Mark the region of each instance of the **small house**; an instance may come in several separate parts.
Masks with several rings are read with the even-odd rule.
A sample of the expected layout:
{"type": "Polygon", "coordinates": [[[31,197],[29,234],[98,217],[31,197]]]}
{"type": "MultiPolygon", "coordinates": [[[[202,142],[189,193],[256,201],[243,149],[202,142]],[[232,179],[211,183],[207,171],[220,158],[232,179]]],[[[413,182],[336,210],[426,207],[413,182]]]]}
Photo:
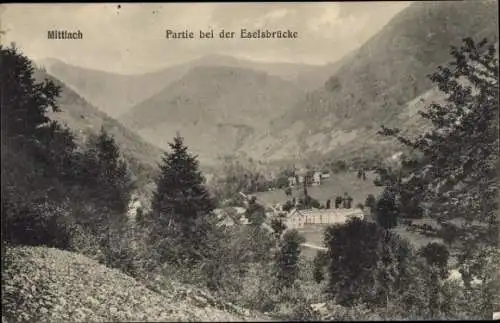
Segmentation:
{"type": "Polygon", "coordinates": [[[288,179],[288,185],[291,187],[295,187],[297,184],[297,178],[294,176],[290,176],[288,179]]]}
{"type": "Polygon", "coordinates": [[[231,226],[241,224],[249,224],[245,216],[246,209],[241,207],[226,207],[224,208],[220,208],[213,210],[214,213],[221,222],[218,224],[224,226],[231,226]]]}
{"type": "Polygon", "coordinates": [[[321,183],[321,174],[322,176],[321,172],[314,172],[312,178],[312,185],[320,185],[321,183]]]}

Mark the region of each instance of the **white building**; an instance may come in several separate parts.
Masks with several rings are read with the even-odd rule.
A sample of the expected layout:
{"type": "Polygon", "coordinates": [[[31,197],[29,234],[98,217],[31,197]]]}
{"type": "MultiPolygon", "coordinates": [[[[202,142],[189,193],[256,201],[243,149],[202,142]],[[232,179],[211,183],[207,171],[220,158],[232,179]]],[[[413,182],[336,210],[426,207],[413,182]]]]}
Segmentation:
{"type": "Polygon", "coordinates": [[[354,218],[358,218],[363,220],[365,216],[363,211],[359,209],[318,209],[302,210],[292,209],[288,214],[285,223],[289,229],[296,228],[300,228],[305,226],[303,225],[314,224],[331,224],[344,223],[348,220],[354,218]]]}
{"type": "Polygon", "coordinates": [[[329,179],[331,175],[329,175],[331,174],[327,172],[323,172],[321,175],[321,178],[324,179],[329,179]]]}

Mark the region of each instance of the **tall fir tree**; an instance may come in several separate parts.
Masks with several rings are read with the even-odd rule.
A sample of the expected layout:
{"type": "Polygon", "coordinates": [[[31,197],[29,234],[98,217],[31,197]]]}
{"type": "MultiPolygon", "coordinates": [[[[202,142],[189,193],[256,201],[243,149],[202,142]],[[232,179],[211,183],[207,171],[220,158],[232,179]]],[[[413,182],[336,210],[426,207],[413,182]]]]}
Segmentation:
{"type": "Polygon", "coordinates": [[[157,188],[152,201],[152,210],[149,221],[154,224],[157,237],[161,238],[166,237],[175,238],[184,258],[190,261],[199,260],[201,256],[199,251],[206,235],[206,229],[201,229],[199,223],[205,223],[202,218],[210,216],[216,205],[204,183],[204,178],[200,172],[197,157],[188,153],[188,149],[184,144],[183,139],[178,133],[170,145],[171,152],[165,152],[160,168],[161,174],[157,181],[157,188]]]}
{"type": "Polygon", "coordinates": [[[2,100],[2,137],[6,136],[10,139],[21,138],[25,140],[35,140],[40,137],[40,131],[44,131],[40,126],[45,125],[51,121],[47,115],[48,110],[59,111],[56,101],[60,92],[60,88],[50,80],[46,80],[43,82],[37,82],[33,76],[35,69],[31,61],[25,56],[14,46],[8,48],[0,45],[2,68],[2,72],[0,78],[1,82],[2,100]]]}
{"type": "Polygon", "coordinates": [[[125,215],[131,198],[131,194],[134,187],[130,172],[127,164],[121,156],[119,148],[112,136],[108,134],[104,127],[101,127],[100,134],[90,137],[87,146],[87,150],[84,155],[86,169],[83,180],[91,184],[96,202],[109,210],[118,214],[125,215]]]}

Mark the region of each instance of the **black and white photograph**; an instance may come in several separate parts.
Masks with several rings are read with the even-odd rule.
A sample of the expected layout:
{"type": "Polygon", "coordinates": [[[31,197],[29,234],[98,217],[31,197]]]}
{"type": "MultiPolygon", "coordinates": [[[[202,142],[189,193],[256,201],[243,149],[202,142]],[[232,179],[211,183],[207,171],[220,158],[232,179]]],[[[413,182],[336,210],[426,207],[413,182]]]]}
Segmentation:
{"type": "Polygon", "coordinates": [[[81,3],[0,3],[1,210],[2,323],[31,322],[156,322],[500,320],[499,140],[499,4],[497,0],[458,0],[452,1],[81,3]]]}

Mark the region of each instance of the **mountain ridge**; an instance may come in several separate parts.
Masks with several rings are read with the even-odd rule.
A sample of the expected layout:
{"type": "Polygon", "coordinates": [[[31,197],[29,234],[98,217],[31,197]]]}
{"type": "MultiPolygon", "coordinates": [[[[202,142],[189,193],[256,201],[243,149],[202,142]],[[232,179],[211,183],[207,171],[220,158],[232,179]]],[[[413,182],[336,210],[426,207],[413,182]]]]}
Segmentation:
{"type": "Polygon", "coordinates": [[[470,36],[477,40],[487,37],[491,39],[498,39],[496,25],[498,18],[492,2],[445,2],[439,3],[417,2],[398,13],[390,22],[358,49],[340,63],[340,68],[329,78],[324,87],[307,93],[296,106],[286,110],[285,114],[271,121],[273,131],[268,135],[257,134],[257,138],[250,139],[240,150],[252,152],[251,157],[261,160],[287,158],[305,158],[305,155],[317,153],[321,154],[346,155],[346,151],[363,151],[363,147],[387,144],[386,138],[375,135],[381,125],[400,126],[406,119],[401,113],[410,102],[430,90],[433,86],[427,76],[436,70],[437,66],[451,61],[450,50],[452,45],[459,46],[463,38],[470,36]],[[483,16],[481,20],[470,21],[469,16],[483,16]]]}
{"type": "Polygon", "coordinates": [[[126,113],[129,109],[156,94],[173,82],[180,79],[192,69],[201,66],[223,66],[247,68],[259,71],[265,71],[272,75],[294,82],[305,88],[313,88],[325,81],[331,71],[334,71],[337,67],[334,62],[321,66],[283,62],[262,62],[234,57],[228,55],[214,54],[197,58],[190,61],[161,68],[156,71],[138,74],[117,74],[96,69],[86,68],[66,63],[60,59],[46,58],[36,62],[38,66],[43,67],[49,72],[86,98],[91,103],[112,117],[118,117],[126,113]]]}
{"type": "Polygon", "coordinates": [[[234,150],[251,134],[256,131],[266,131],[267,119],[280,115],[283,110],[294,104],[295,100],[303,91],[294,83],[266,73],[245,68],[224,66],[199,66],[192,69],[182,78],[174,82],[157,94],[140,103],[119,119],[124,124],[135,130],[145,138],[161,147],[166,147],[166,138],[170,138],[179,131],[193,151],[203,158],[214,159],[220,154],[225,154],[234,150]]]}
{"type": "Polygon", "coordinates": [[[158,164],[164,151],[150,143],[146,142],[137,134],[94,106],[63,82],[42,69],[35,69],[34,78],[39,81],[46,79],[50,80],[61,88],[60,97],[56,100],[61,111],[48,113],[50,118],[66,125],[72,132],[75,136],[78,142],[84,143],[90,135],[94,135],[99,133],[102,126],[114,138],[119,147],[122,154],[125,158],[138,181],[139,186],[142,187],[149,185],[155,172],[158,164]]]}

